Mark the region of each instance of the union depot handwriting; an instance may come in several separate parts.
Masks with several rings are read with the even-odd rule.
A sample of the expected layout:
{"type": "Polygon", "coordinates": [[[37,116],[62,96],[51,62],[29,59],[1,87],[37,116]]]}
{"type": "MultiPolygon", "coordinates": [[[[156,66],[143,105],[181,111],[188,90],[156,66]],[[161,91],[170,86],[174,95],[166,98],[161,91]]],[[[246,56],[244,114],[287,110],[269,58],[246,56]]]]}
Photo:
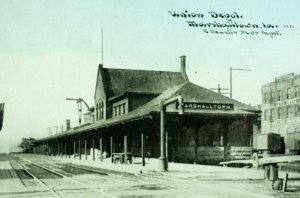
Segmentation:
{"type": "Polygon", "coordinates": [[[267,36],[271,38],[277,37],[282,35],[281,29],[293,29],[295,26],[288,24],[280,25],[272,23],[268,23],[263,21],[257,22],[252,22],[245,19],[243,15],[239,14],[238,12],[222,13],[211,11],[205,13],[195,12],[190,12],[186,10],[182,12],[172,11],[168,11],[172,18],[183,19],[187,26],[191,28],[196,28],[201,29],[203,33],[207,34],[222,35],[238,35],[255,36],[260,35],[267,36]]]}

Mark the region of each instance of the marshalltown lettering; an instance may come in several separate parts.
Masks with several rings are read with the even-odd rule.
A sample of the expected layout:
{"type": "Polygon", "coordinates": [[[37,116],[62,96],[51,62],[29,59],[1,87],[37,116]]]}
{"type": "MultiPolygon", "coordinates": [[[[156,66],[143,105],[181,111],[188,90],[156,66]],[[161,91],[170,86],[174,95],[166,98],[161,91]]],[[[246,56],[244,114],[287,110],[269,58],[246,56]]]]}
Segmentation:
{"type": "Polygon", "coordinates": [[[184,109],[192,109],[209,110],[234,110],[234,105],[232,104],[216,103],[205,103],[189,102],[185,102],[183,105],[184,109]]]}

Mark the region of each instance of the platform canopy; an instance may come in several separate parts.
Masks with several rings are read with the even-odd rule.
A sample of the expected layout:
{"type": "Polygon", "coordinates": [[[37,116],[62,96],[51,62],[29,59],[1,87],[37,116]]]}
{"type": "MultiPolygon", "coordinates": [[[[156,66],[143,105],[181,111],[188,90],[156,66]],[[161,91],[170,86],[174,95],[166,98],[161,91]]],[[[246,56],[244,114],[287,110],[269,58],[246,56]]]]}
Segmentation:
{"type": "MultiPolygon", "coordinates": [[[[161,94],[152,100],[136,109],[126,114],[108,119],[95,122],[96,123],[85,126],[62,133],[57,134],[38,140],[39,141],[43,141],[60,137],[65,136],[72,135],[83,132],[102,128],[106,128],[115,125],[147,118],[159,113],[160,111],[160,105],[161,101],[180,95],[184,99],[183,107],[184,111],[184,115],[195,116],[211,116],[234,117],[239,117],[243,116],[252,117],[258,117],[260,112],[260,111],[250,106],[205,88],[197,85],[190,82],[186,82],[179,85],[170,88],[166,90],[161,94]]],[[[166,110],[168,114],[178,114],[177,104],[173,104],[168,106],[166,110]]]]}

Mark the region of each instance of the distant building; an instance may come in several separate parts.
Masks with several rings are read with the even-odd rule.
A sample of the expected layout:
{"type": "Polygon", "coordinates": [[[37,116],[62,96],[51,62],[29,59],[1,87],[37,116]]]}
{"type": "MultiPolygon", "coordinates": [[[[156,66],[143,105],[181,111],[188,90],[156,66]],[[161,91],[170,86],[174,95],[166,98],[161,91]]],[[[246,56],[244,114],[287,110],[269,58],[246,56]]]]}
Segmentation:
{"type": "Polygon", "coordinates": [[[32,153],[33,151],[34,144],[36,140],[33,138],[23,138],[22,141],[19,146],[22,150],[23,152],[28,153],[32,153]]]}
{"type": "Polygon", "coordinates": [[[84,122],[84,124],[90,124],[94,123],[94,107],[91,107],[87,112],[83,114],[84,122]]]}
{"type": "Polygon", "coordinates": [[[261,116],[262,124],[262,133],[275,133],[279,134],[284,137],[285,147],[286,153],[298,153],[300,149],[300,95],[300,75],[294,75],[294,72],[289,74],[285,75],[275,78],[275,81],[266,84],[262,86],[262,118],[261,116]]]}

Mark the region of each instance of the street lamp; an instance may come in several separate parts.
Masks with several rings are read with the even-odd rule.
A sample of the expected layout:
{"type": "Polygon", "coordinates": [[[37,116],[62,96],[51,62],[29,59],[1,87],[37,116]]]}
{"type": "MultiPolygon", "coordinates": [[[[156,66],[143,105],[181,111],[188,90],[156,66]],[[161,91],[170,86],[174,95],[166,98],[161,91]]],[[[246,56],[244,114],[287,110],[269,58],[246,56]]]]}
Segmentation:
{"type": "Polygon", "coordinates": [[[231,67],[229,68],[230,72],[230,98],[232,98],[232,72],[233,70],[244,71],[253,71],[249,69],[247,69],[235,68],[231,67]]]}

